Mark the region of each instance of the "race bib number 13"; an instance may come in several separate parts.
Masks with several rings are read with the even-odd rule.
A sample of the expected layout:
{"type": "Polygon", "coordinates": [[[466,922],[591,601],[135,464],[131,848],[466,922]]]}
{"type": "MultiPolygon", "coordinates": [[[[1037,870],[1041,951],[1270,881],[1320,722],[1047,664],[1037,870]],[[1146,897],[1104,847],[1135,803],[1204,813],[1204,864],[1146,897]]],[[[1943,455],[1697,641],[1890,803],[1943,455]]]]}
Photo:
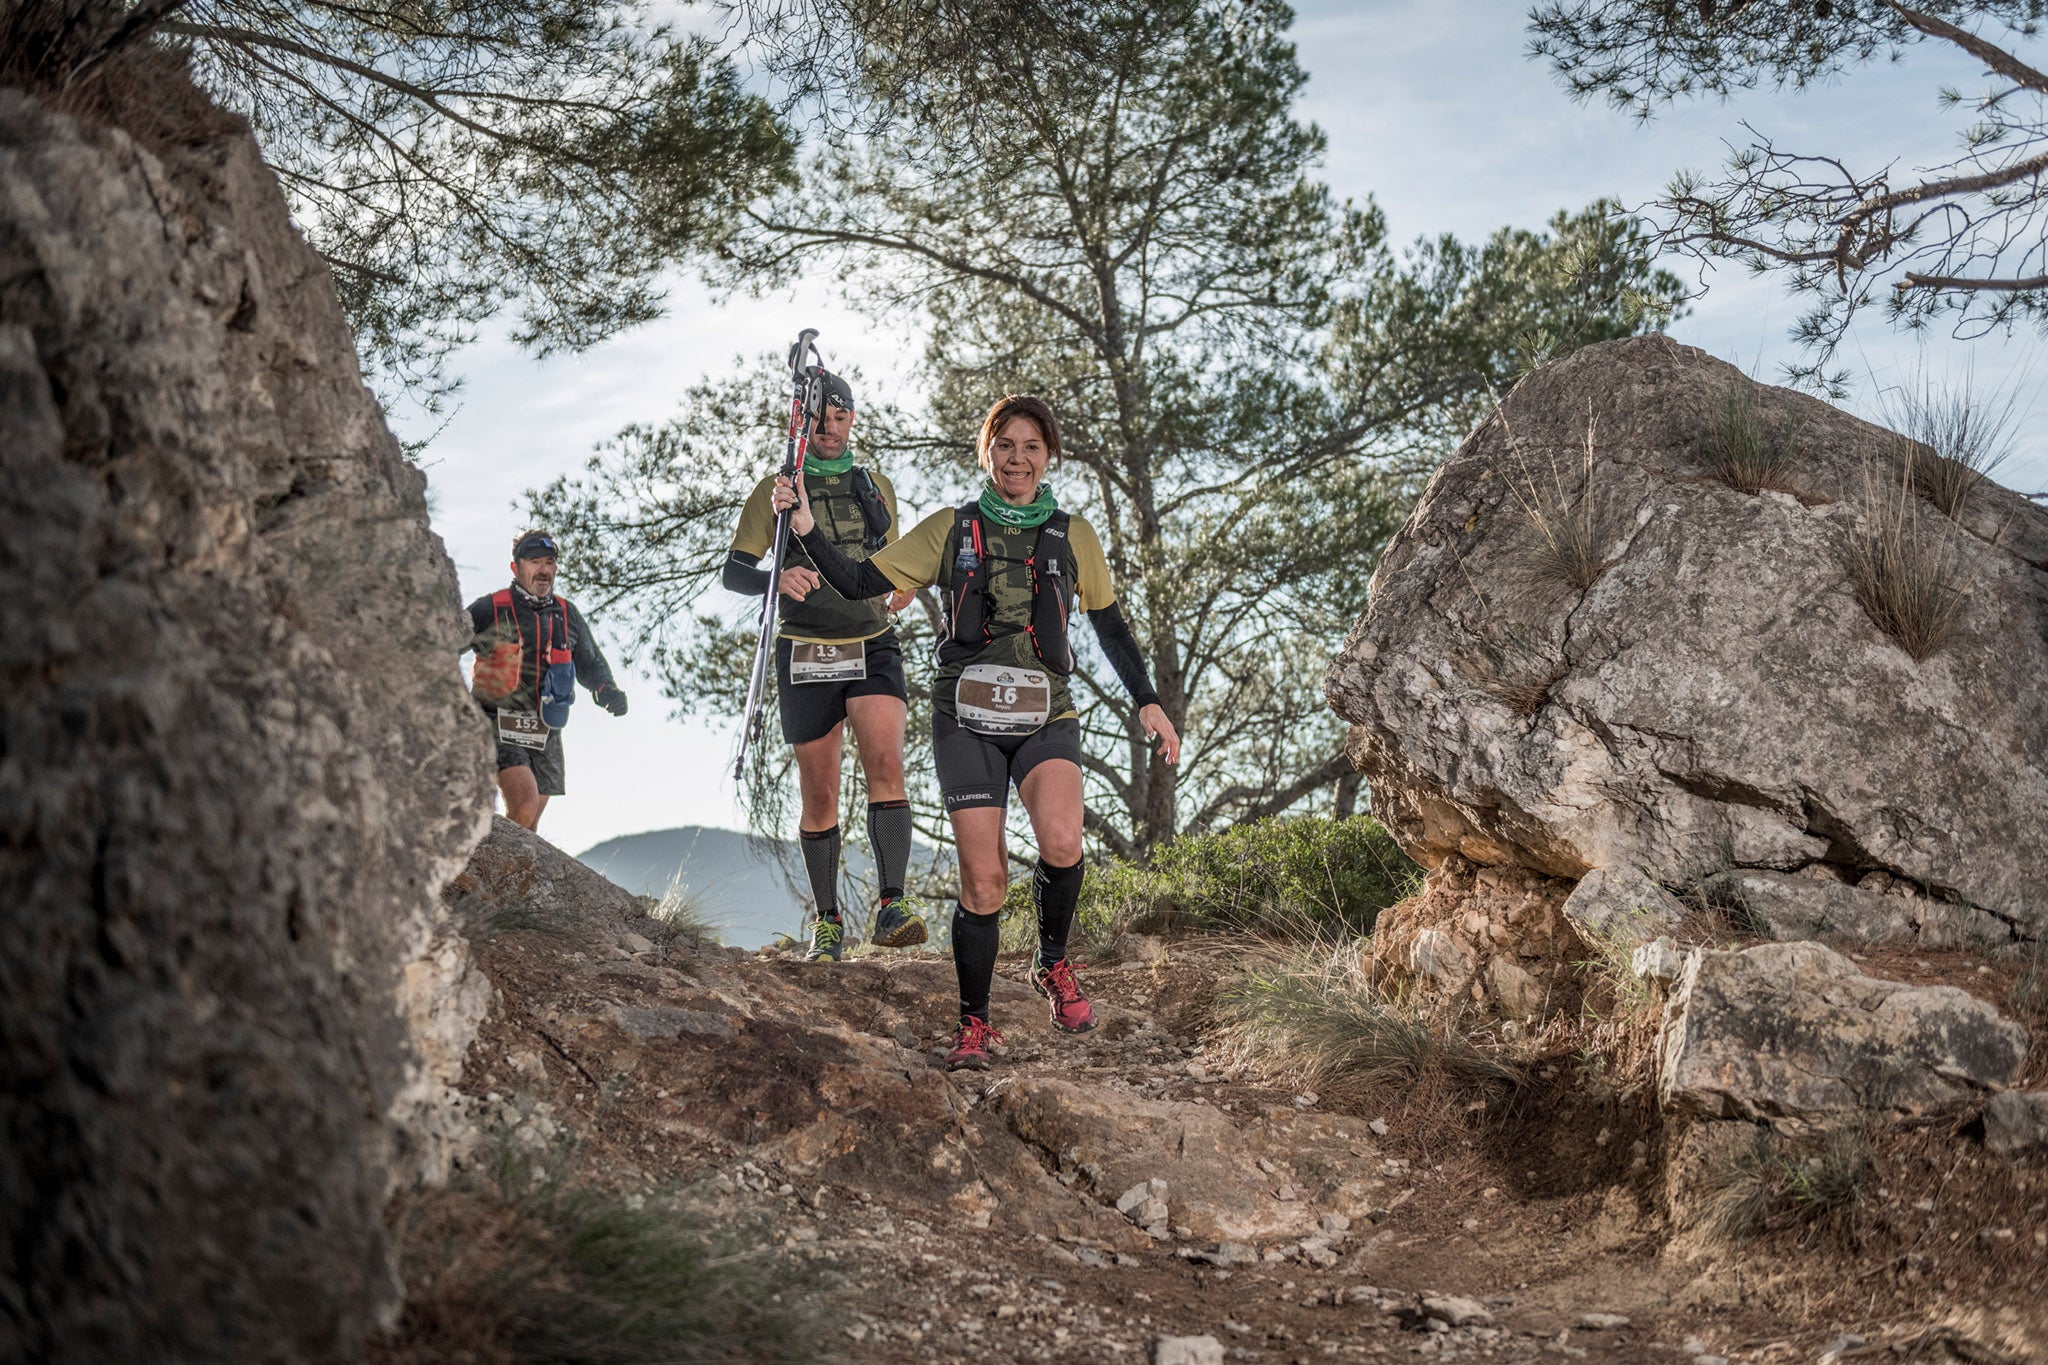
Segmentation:
{"type": "Polygon", "coordinates": [[[966,666],[955,686],[955,716],[964,727],[979,733],[998,736],[1031,734],[1045,725],[1050,716],[1051,688],[1047,673],[1004,665],[978,664],[966,666]]]}
{"type": "Polygon", "coordinates": [[[831,644],[792,642],[790,673],[792,684],[800,684],[856,681],[865,678],[865,643],[831,644]]]}

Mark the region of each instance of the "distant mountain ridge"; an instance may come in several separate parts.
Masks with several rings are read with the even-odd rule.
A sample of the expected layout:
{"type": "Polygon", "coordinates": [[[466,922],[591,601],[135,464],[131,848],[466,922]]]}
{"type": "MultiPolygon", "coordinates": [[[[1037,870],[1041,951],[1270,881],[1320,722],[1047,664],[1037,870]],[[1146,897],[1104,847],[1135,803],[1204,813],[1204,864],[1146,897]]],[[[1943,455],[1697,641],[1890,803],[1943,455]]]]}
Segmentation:
{"type": "MultiPolygon", "coordinates": [[[[741,831],[694,825],[616,837],[598,843],[577,856],[582,863],[633,893],[661,898],[673,889],[696,903],[727,945],[753,949],[772,941],[777,934],[805,935],[811,902],[800,854],[793,840],[760,841],[741,831]]],[[[864,832],[859,832],[844,847],[840,896],[852,896],[873,877],[864,832]]],[[[936,855],[929,846],[915,845],[911,856],[914,867],[928,867],[936,855]]]]}

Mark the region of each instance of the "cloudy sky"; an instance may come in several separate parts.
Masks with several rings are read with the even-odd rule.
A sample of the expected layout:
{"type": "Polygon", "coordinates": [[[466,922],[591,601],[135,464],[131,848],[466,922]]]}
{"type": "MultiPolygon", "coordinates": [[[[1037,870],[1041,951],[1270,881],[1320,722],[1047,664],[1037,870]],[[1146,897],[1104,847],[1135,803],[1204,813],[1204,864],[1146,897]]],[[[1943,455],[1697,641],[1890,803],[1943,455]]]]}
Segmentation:
{"type": "MultiPolygon", "coordinates": [[[[1328,132],[1327,179],[1340,196],[1377,199],[1397,241],[1449,232],[1471,240],[1506,224],[1539,228],[1552,213],[1606,196],[1641,205],[1680,167],[1714,168],[1746,120],[1792,149],[1833,151],[1860,169],[1895,161],[1906,168],[1950,160],[1962,119],[1938,108],[1935,91],[1946,81],[1971,92],[1983,83],[1973,65],[1921,47],[1900,64],[1855,71],[1833,87],[1796,96],[1750,95],[1730,103],[1677,105],[1646,127],[1603,107],[1574,105],[1524,52],[1523,7],[1514,0],[1359,0],[1299,5],[1295,36],[1310,79],[1299,112],[1328,132]]],[[[829,361],[855,364],[879,383],[900,382],[918,347],[896,328],[849,314],[824,281],[805,281],[780,296],[716,307],[689,278],[676,279],[669,317],[586,354],[536,363],[492,333],[456,359],[467,381],[456,412],[425,453],[436,523],[459,569],[466,601],[503,585],[521,492],[580,466],[595,444],[629,423],[668,417],[686,385],[817,326],[829,361]]],[[[727,774],[735,727],[673,720],[650,679],[626,675],[633,711],[617,720],[584,701],[566,735],[569,794],[550,804],[541,832],[572,853],[615,835],[687,824],[742,825],[727,774]]],[[[1859,376],[1849,408],[1873,416],[1884,385],[1922,373],[2013,393],[2024,413],[2039,389],[2041,342],[2030,332],[1969,343],[1895,336],[1876,317],[1860,324],[1842,358],[1859,376]]],[[[1785,331],[1801,309],[1774,285],[1724,270],[1672,334],[1771,380],[1791,351],[1785,331]]],[[[2048,487],[2048,442],[2023,421],[2020,448],[1999,477],[2026,492],[2048,487]]],[[[621,649],[600,618],[592,623],[617,663],[621,649]]],[[[764,471],[781,452],[762,451],[764,471]]]]}

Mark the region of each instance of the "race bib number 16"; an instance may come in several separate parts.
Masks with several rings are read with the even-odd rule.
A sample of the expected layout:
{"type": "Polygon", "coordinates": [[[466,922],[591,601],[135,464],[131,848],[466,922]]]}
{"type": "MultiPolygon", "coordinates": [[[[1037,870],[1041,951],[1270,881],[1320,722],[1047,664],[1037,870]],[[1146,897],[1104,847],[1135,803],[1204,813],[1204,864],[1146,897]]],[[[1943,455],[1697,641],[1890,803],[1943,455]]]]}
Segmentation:
{"type": "Polygon", "coordinates": [[[978,664],[966,666],[955,687],[955,716],[964,727],[979,733],[998,736],[1031,734],[1045,725],[1050,716],[1051,688],[1047,673],[1004,665],[978,664]]]}

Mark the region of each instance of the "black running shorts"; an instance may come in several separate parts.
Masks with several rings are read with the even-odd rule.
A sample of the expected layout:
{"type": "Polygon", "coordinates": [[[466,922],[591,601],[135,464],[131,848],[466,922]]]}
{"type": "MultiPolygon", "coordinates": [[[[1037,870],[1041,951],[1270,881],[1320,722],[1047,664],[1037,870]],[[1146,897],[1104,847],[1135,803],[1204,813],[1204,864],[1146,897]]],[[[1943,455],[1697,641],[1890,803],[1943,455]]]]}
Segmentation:
{"type": "Polygon", "coordinates": [[[822,739],[846,719],[848,698],[873,695],[892,696],[907,703],[901,649],[893,630],[864,642],[866,676],[855,681],[796,684],[790,683],[791,640],[778,639],[776,653],[778,706],[783,737],[794,745],[822,739]]]}
{"type": "Polygon", "coordinates": [[[934,715],[934,762],[946,811],[971,808],[1007,806],[1010,785],[1020,785],[1033,768],[1048,759],[1066,759],[1080,765],[1082,754],[1078,719],[1070,717],[1053,721],[1029,735],[997,737],[976,733],[941,711],[934,715]]]}
{"type": "Polygon", "coordinates": [[[502,742],[497,745],[497,768],[501,771],[513,767],[528,767],[532,770],[539,793],[545,796],[559,796],[565,794],[565,767],[562,732],[556,729],[549,734],[546,749],[537,750],[502,742]]]}

